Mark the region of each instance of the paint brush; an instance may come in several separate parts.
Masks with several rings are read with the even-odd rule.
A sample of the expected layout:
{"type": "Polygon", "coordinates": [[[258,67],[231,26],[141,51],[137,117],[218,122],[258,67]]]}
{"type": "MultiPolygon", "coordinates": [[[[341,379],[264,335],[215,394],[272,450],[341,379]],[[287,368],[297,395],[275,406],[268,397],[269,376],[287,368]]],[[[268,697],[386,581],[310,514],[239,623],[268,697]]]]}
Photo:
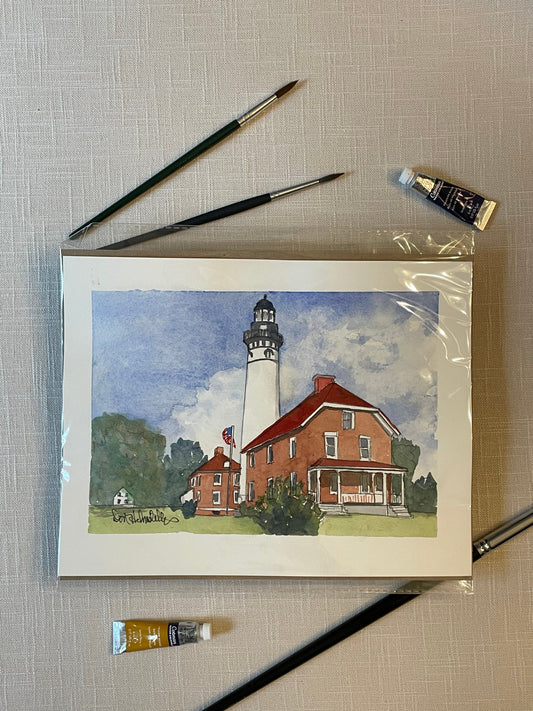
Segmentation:
{"type": "MultiPolygon", "coordinates": [[[[422,594],[410,592],[413,588],[413,583],[409,583],[393,593],[385,596],[303,647],[244,684],[208,706],[204,707],[203,711],[224,711],[245,698],[328,649],[422,594]]],[[[533,525],[533,506],[522,515],[504,524],[473,544],[473,562],[477,560],[487,553],[533,525]]],[[[440,581],[429,581],[424,584],[424,592],[438,585],[440,581]]]]}
{"type": "Polygon", "coordinates": [[[137,244],[196,226],[215,221],[254,208],[272,201],[314,186],[334,180],[345,173],[334,173],[300,184],[270,193],[267,193],[243,200],[173,224],[144,233],[98,248],[99,249],[118,250],[132,245],[137,244]]]}
{"type": "Polygon", "coordinates": [[[229,136],[285,95],[299,82],[295,80],[287,84],[263,101],[238,118],[230,122],[155,174],[69,234],[68,239],[76,239],[83,235],[92,227],[100,223],[144,193],[229,136]]]}

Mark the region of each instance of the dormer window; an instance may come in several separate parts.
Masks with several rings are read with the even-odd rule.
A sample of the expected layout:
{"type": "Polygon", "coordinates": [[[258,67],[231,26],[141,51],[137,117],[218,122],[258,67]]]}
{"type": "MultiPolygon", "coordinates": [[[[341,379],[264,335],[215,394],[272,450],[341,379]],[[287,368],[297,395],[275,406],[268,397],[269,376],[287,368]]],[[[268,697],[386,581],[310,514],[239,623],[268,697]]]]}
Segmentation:
{"type": "Polygon", "coordinates": [[[343,430],[350,430],[354,429],[354,412],[350,410],[344,410],[342,413],[342,426],[343,430]]]}

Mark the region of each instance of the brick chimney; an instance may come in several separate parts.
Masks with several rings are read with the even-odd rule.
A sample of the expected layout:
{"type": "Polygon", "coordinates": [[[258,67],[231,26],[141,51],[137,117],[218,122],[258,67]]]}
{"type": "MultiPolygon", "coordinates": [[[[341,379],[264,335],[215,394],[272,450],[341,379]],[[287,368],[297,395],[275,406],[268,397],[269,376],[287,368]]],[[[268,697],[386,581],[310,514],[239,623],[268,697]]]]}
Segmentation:
{"type": "Polygon", "coordinates": [[[314,385],[314,392],[317,393],[324,389],[328,385],[335,382],[335,376],[318,374],[313,377],[314,385]]]}
{"type": "Polygon", "coordinates": [[[214,451],[214,456],[221,455],[225,454],[224,453],[224,448],[221,446],[217,446],[214,451]]]}

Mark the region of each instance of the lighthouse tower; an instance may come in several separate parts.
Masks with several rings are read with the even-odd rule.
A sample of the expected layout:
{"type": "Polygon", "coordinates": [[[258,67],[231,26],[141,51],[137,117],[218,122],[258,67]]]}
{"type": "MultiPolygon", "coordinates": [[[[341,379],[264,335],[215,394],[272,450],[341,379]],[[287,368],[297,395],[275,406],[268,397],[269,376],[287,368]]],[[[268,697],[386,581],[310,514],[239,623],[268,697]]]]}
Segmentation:
{"type": "MultiPolygon", "coordinates": [[[[279,362],[279,350],[283,343],[283,338],[279,331],[275,318],[276,310],[265,294],[254,307],[254,320],[243,334],[243,340],[248,350],[242,426],[242,446],[246,445],[265,429],[279,419],[280,413],[279,362]]],[[[247,483],[247,460],[241,464],[241,500],[250,500],[254,496],[247,483]]]]}

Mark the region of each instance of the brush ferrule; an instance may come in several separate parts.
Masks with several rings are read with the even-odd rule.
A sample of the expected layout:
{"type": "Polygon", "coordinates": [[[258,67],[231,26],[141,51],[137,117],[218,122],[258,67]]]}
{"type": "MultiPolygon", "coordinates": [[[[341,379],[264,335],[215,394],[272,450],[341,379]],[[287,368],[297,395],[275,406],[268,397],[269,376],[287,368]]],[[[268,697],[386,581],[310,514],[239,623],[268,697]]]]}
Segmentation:
{"type": "Polygon", "coordinates": [[[237,120],[240,126],[242,126],[249,121],[254,118],[261,112],[267,108],[276,101],[278,97],[274,94],[253,108],[245,114],[239,118],[237,120]]]}
{"type": "Polygon", "coordinates": [[[272,200],[309,188],[316,185],[320,183],[320,179],[317,179],[310,181],[290,187],[271,193],[270,194],[271,201],[272,200]]]}

